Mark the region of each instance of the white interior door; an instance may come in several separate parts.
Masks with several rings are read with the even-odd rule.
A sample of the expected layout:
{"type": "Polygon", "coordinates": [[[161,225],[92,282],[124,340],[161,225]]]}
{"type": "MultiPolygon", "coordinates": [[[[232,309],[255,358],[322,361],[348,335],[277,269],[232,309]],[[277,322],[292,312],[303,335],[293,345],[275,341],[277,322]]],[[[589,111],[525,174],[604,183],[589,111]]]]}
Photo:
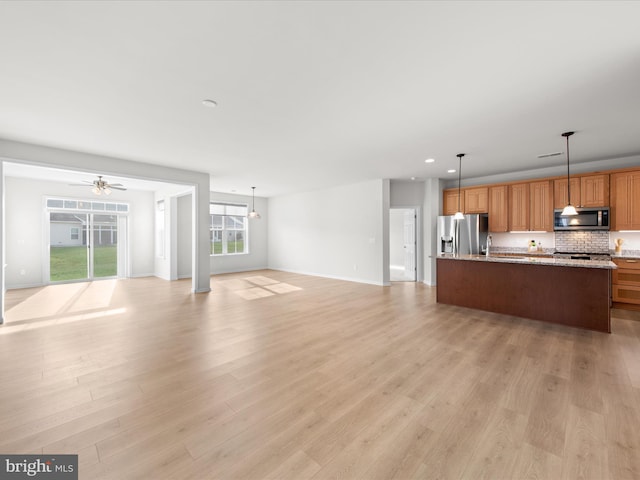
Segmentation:
{"type": "Polygon", "coordinates": [[[415,210],[407,210],[404,214],[404,222],[403,226],[404,238],[404,262],[405,280],[410,281],[416,281],[416,214],[415,210]]]}

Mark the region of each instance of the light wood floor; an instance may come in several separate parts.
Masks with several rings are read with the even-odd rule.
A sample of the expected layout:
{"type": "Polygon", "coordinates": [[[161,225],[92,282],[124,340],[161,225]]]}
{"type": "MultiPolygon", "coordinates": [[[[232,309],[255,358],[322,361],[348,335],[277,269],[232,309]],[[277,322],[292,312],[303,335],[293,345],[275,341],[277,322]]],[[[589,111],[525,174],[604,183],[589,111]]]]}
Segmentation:
{"type": "Polygon", "coordinates": [[[464,478],[513,479],[640,479],[640,324],[637,312],[615,312],[611,336],[435,303],[435,289],[413,283],[399,283],[386,288],[272,271],[212,276],[212,294],[190,294],[190,281],[167,282],[152,278],[67,285],[7,292],[7,323],[0,328],[0,453],[78,453],[81,479],[356,479],[464,478]]]}

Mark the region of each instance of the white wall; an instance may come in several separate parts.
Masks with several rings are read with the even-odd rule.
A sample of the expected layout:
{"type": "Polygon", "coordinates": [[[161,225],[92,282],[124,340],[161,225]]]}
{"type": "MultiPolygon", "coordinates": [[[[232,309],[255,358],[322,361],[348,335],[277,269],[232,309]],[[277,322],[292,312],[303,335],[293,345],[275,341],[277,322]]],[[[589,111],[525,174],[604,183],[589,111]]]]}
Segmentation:
{"type": "MultiPolygon", "coordinates": [[[[264,269],[268,267],[268,224],[270,221],[269,208],[269,202],[264,198],[255,196],[255,211],[260,214],[261,219],[248,219],[248,231],[249,253],[244,254],[217,256],[210,256],[210,272],[213,274],[264,269]]],[[[212,201],[245,204],[249,205],[249,212],[252,207],[252,197],[243,195],[229,194],[217,192],[210,192],[210,200],[212,201]]]]}
{"type": "Polygon", "coordinates": [[[269,198],[268,250],[269,268],[380,285],[389,284],[389,256],[388,249],[389,227],[389,180],[374,180],[366,182],[309,192],[269,198]]]}
{"type": "MultiPolygon", "coordinates": [[[[46,260],[43,245],[46,241],[47,235],[44,217],[44,197],[49,195],[78,199],[93,199],[88,188],[83,195],[77,188],[69,187],[65,184],[20,178],[6,177],[4,193],[5,197],[5,212],[6,284],[7,288],[18,288],[43,285],[43,266],[46,260]]],[[[152,275],[154,270],[153,255],[153,193],[127,190],[123,192],[115,190],[109,199],[115,201],[122,201],[130,203],[129,224],[131,276],[143,276],[152,275]]]]}
{"type": "Polygon", "coordinates": [[[423,205],[425,192],[425,183],[421,181],[390,180],[390,204],[391,208],[415,208],[423,205]]]}

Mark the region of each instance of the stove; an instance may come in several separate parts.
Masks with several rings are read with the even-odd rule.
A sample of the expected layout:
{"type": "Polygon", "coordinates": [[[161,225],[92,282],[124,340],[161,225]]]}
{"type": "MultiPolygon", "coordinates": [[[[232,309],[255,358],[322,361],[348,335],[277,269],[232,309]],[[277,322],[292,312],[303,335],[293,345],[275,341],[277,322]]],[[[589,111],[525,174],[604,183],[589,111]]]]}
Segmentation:
{"type": "Polygon", "coordinates": [[[570,259],[587,260],[598,260],[602,261],[611,260],[611,256],[609,253],[599,252],[560,252],[556,251],[553,255],[555,259],[556,258],[570,259]]]}

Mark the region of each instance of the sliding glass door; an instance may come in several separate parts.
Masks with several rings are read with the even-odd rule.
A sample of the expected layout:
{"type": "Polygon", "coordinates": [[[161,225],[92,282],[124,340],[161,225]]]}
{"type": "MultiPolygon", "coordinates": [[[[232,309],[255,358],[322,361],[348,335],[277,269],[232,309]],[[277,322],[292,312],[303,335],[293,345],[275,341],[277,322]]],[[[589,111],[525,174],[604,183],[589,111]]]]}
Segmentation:
{"type": "Polygon", "coordinates": [[[116,215],[100,214],[92,214],[91,217],[92,236],[90,262],[90,272],[93,278],[110,277],[115,277],[118,273],[117,242],[118,244],[118,224],[116,215]]]}
{"type": "Polygon", "coordinates": [[[49,211],[49,282],[92,280],[96,278],[114,277],[118,276],[118,215],[112,214],[107,214],[49,211]]]}

